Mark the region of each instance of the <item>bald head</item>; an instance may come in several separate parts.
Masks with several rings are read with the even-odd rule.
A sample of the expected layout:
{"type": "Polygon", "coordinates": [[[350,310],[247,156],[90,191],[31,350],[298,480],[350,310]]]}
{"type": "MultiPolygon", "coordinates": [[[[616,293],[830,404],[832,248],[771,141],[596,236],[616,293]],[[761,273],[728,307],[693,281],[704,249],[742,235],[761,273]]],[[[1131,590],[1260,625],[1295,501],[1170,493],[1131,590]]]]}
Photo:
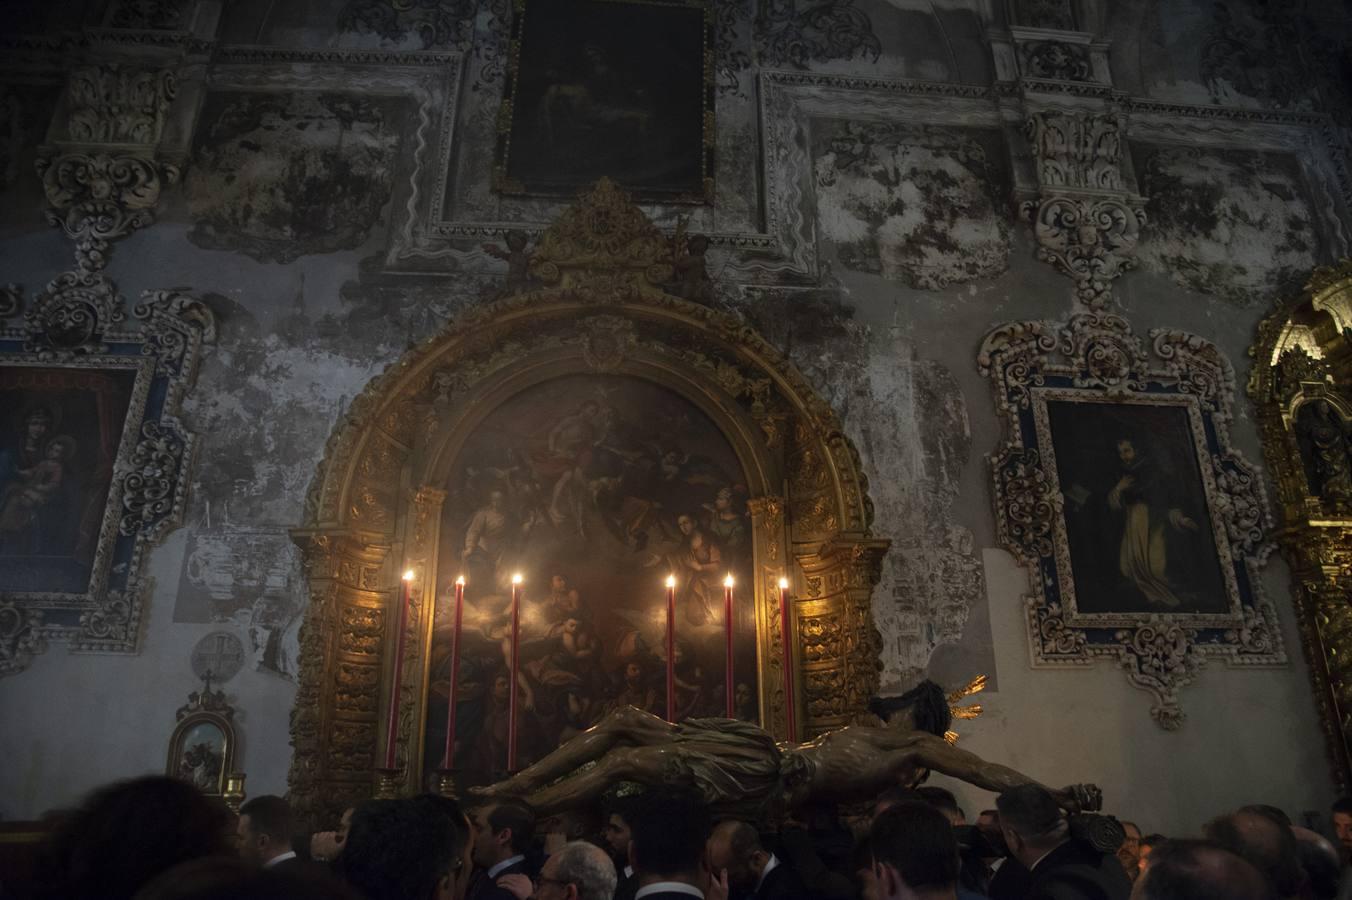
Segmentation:
{"type": "Polygon", "coordinates": [[[1152,852],[1149,864],[1133,889],[1132,900],[1271,900],[1272,896],[1262,875],[1254,866],[1215,843],[1198,840],[1171,840],[1163,843],[1152,852]]]}
{"type": "Polygon", "coordinates": [[[716,825],[707,843],[708,862],[711,870],[716,873],[726,868],[730,886],[737,892],[749,892],[754,889],[762,871],[769,860],[769,854],[763,847],[757,829],[748,823],[736,820],[723,820],[716,825]]]}
{"type": "Polygon", "coordinates": [[[549,857],[541,871],[542,878],[564,886],[570,884],[576,887],[579,900],[610,900],[613,896],[617,883],[616,869],[608,854],[595,845],[581,840],[568,843],[549,857]]]}
{"type": "Polygon", "coordinates": [[[1298,854],[1295,837],[1290,828],[1272,815],[1250,807],[1216,819],[1206,825],[1205,832],[1207,837],[1252,865],[1267,879],[1268,884],[1278,897],[1294,897],[1301,893],[1305,881],[1298,854]]]}

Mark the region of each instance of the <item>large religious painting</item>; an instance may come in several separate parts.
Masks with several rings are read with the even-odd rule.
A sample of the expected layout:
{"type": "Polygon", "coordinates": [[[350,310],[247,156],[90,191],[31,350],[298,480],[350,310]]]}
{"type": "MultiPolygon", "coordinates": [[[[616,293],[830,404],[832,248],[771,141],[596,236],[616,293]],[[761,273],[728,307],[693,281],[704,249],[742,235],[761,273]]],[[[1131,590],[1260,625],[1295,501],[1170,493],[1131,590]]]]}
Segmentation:
{"type": "Polygon", "coordinates": [[[424,764],[433,769],[443,756],[452,627],[452,581],[462,573],[467,581],[462,634],[454,764],[467,784],[500,778],[506,765],[510,646],[511,577],[523,576],[519,665],[519,764],[524,766],[625,703],[665,716],[665,578],[673,573],[677,583],[675,629],[676,719],[726,713],[724,579],[730,573],[742,588],[744,601],[734,604],[734,692],[737,717],[759,721],[755,616],[751,605],[752,547],[745,475],[729,441],[695,404],[665,387],[634,377],[581,374],[561,377],[527,389],[496,408],[471,434],[456,458],[446,490],[438,568],[441,581],[432,645],[424,764]]]}
{"type": "Polygon", "coordinates": [[[1065,536],[1073,578],[1075,611],[1083,613],[1226,613],[1230,601],[1217,548],[1225,548],[1225,533],[1217,533],[1208,502],[1208,484],[1197,458],[1199,418],[1191,404],[1175,405],[1079,402],[1047,399],[1039,420],[1050,440],[1063,503],[1065,536]]]}
{"type": "Polygon", "coordinates": [[[122,444],[136,372],[128,369],[75,369],[44,366],[0,366],[0,591],[27,592],[82,593],[89,587],[95,554],[105,529],[105,507],[113,477],[114,463],[122,444]]]}
{"type": "Polygon", "coordinates": [[[640,199],[676,202],[712,203],[713,102],[711,14],[706,4],[690,0],[530,0],[516,3],[512,70],[501,116],[495,164],[495,187],[503,193],[569,197],[603,177],[610,177],[640,199]]]}
{"type": "Polygon", "coordinates": [[[1002,544],[1029,570],[1031,592],[1025,607],[1034,666],[1083,666],[1097,657],[1113,658],[1126,670],[1131,683],[1153,694],[1152,716],[1165,729],[1179,728],[1184,718],[1177,691],[1197,676],[1206,658],[1219,657],[1237,665],[1281,665],[1287,660],[1273,606],[1264,595],[1258,570],[1269,551],[1267,506],[1256,470],[1230,446],[1227,427],[1232,414],[1234,376],[1226,357],[1208,341],[1188,333],[1158,330],[1144,343],[1121,316],[1086,312],[1064,323],[1015,322],[993,331],[984,341],[978,363],[994,385],[998,408],[1007,423],[1007,440],[991,458],[997,529],[1002,544]]]}

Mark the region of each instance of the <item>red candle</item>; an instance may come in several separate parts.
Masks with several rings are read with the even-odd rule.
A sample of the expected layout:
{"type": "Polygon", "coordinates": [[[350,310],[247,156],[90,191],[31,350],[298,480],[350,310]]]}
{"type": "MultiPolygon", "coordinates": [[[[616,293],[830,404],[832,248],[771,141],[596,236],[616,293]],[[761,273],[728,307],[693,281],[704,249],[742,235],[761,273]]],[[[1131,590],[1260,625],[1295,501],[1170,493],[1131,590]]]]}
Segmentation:
{"type": "Polygon", "coordinates": [[[393,770],[396,766],[396,754],[403,662],[404,661],[408,611],[410,603],[411,582],[415,574],[410,569],[404,573],[402,580],[402,591],[396,637],[396,644],[388,711],[385,768],[393,770]]]}
{"type": "Polygon", "coordinates": [[[666,696],[667,720],[675,723],[676,715],[675,664],[674,659],[675,639],[674,635],[675,609],[675,576],[668,576],[666,581],[667,595],[666,639],[666,665],[667,669],[666,696]]]}
{"type": "Polygon", "coordinates": [[[794,689],[791,622],[787,579],[781,578],[779,582],[781,614],[781,627],[783,639],[783,672],[787,735],[787,739],[791,742],[797,741],[794,689]]]}
{"type": "Polygon", "coordinates": [[[733,608],[733,578],[729,573],[724,582],[725,594],[726,670],[725,676],[726,690],[726,714],[729,719],[736,718],[734,678],[734,631],[733,608]]]}
{"type": "Polygon", "coordinates": [[[447,769],[453,768],[453,760],[456,725],[456,709],[458,674],[465,580],[461,575],[455,582],[454,629],[452,637],[447,709],[448,719],[442,768],[447,769]]]}
{"type": "Polygon", "coordinates": [[[522,579],[521,574],[514,574],[512,579],[511,622],[511,642],[509,682],[509,707],[507,771],[514,774],[517,767],[517,725],[520,612],[520,595],[522,579]]]}

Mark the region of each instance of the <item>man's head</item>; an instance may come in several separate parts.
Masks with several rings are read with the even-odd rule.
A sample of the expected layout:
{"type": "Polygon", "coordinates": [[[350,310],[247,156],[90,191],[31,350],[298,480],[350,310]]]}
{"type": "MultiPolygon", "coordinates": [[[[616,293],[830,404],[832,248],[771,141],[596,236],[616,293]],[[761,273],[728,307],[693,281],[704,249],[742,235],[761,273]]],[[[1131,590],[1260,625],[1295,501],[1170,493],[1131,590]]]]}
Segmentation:
{"type": "Polygon", "coordinates": [[[1150,864],[1138,879],[1132,893],[1132,900],[1267,900],[1271,896],[1262,875],[1249,863],[1215,843],[1199,840],[1172,840],[1164,842],[1153,850],[1150,864]]]}
{"type": "Polygon", "coordinates": [[[566,594],[568,587],[568,583],[565,576],[558,574],[551,575],[551,591],[558,594],[566,594]]]}
{"type": "Polygon", "coordinates": [[[262,795],[249,800],[240,807],[237,828],[241,858],[252,864],[260,866],[291,849],[291,812],[284,798],[270,795],[262,795]]]}
{"type": "Polygon", "coordinates": [[[914,789],[919,798],[939,811],[947,818],[952,826],[966,825],[965,814],[958,804],[954,795],[949,791],[943,788],[935,786],[927,786],[914,789]]]}
{"type": "Polygon", "coordinates": [[[687,535],[692,534],[695,529],[695,521],[691,516],[683,514],[678,516],[677,521],[678,527],[682,534],[687,535]]]}
{"type": "Polygon", "coordinates": [[[923,801],[903,801],[886,810],[875,819],[870,832],[873,857],[873,872],[880,898],[918,898],[952,892],[959,878],[959,849],[952,829],[944,815],[923,801]]]}
{"type": "Polygon", "coordinates": [[[997,799],[1002,834],[1011,854],[1025,866],[1030,866],[1046,853],[1065,842],[1068,836],[1068,825],[1052,795],[1044,788],[1035,784],[1025,784],[1002,793],[997,799]]]}
{"type": "Polygon", "coordinates": [[[707,843],[709,869],[716,874],[726,869],[732,894],[750,894],[755,888],[771,856],[762,845],[756,828],[746,822],[735,820],[724,820],[716,825],[707,843]]]}
{"type": "MultiPolygon", "coordinates": [[[[1253,865],[1267,880],[1275,894],[1281,898],[1295,897],[1301,892],[1305,879],[1300,865],[1295,838],[1290,829],[1265,812],[1246,807],[1228,815],[1218,817],[1207,824],[1204,830],[1206,837],[1253,865]]],[[[1158,857],[1157,848],[1152,855],[1158,857]]]]}
{"type": "Polygon", "coordinates": [[[604,836],[615,858],[621,867],[628,864],[628,855],[631,832],[630,822],[633,817],[636,797],[616,797],[605,805],[606,820],[603,828],[604,836]]]}
{"type": "Polygon", "coordinates": [[[469,824],[456,801],[432,795],[422,795],[410,798],[368,801],[355,811],[340,863],[344,879],[368,900],[402,900],[409,897],[461,900],[467,887],[470,866],[468,855],[469,824]]]}
{"type": "Polygon", "coordinates": [[[1119,458],[1122,464],[1126,466],[1130,466],[1136,461],[1137,453],[1135,446],[1132,440],[1123,438],[1118,440],[1116,446],[1119,458]]]}
{"type": "Polygon", "coordinates": [[[474,832],[473,853],[473,863],[485,869],[519,854],[523,854],[529,847],[534,834],[535,818],[533,810],[523,802],[509,799],[475,808],[472,819],[474,832]]]}
{"type": "Polygon", "coordinates": [[[1333,804],[1331,812],[1335,836],[1343,851],[1344,856],[1352,855],[1352,797],[1346,797],[1340,799],[1333,804]]]}
{"type": "Polygon", "coordinates": [[[1338,895],[1341,875],[1341,864],[1338,851],[1328,839],[1314,831],[1300,826],[1293,826],[1291,830],[1296,839],[1299,862],[1308,880],[1308,895],[1319,900],[1331,900],[1338,895]]]}
{"type": "Polygon", "coordinates": [[[1130,878],[1135,879],[1139,872],[1139,857],[1141,834],[1139,827],[1134,822],[1121,821],[1125,837],[1116,855],[1130,878]]]}
{"type": "Polygon", "coordinates": [[[710,829],[708,811],[688,792],[660,789],[645,793],[635,805],[631,826],[629,859],[641,884],[659,881],[676,881],[699,885],[706,842],[710,829]]]}
{"type": "Polygon", "coordinates": [[[613,896],[618,882],[614,864],[602,849],[584,841],[575,841],[566,844],[545,862],[538,879],[534,900],[610,900],[613,896]]]}

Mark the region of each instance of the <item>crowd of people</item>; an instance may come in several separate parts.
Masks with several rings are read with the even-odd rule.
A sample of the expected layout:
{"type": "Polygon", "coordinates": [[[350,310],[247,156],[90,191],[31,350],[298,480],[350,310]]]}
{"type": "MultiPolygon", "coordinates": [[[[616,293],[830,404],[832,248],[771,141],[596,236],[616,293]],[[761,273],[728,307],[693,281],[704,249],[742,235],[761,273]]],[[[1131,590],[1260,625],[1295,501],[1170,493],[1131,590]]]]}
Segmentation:
{"type": "MultiPolygon", "coordinates": [[[[345,812],[336,831],[300,835],[284,798],[260,795],[241,805],[238,816],[185,781],[155,776],[114,783],[93,793],[80,808],[63,816],[43,848],[34,896],[43,900],[320,900],[736,900],[977,900],[1343,900],[1352,896],[1352,798],[1332,806],[1333,841],[1297,825],[1274,806],[1247,806],[1211,820],[1197,836],[1166,838],[1110,816],[1065,814],[1051,793],[1034,783],[1007,790],[971,824],[951,793],[936,787],[890,790],[867,809],[808,808],[774,824],[715,818],[692,792],[618,783],[593,813],[540,820],[525,801],[501,797],[471,805],[435,794],[366,802],[345,812]]],[[[0,898],[21,897],[12,885],[0,884],[0,898]]]]}

